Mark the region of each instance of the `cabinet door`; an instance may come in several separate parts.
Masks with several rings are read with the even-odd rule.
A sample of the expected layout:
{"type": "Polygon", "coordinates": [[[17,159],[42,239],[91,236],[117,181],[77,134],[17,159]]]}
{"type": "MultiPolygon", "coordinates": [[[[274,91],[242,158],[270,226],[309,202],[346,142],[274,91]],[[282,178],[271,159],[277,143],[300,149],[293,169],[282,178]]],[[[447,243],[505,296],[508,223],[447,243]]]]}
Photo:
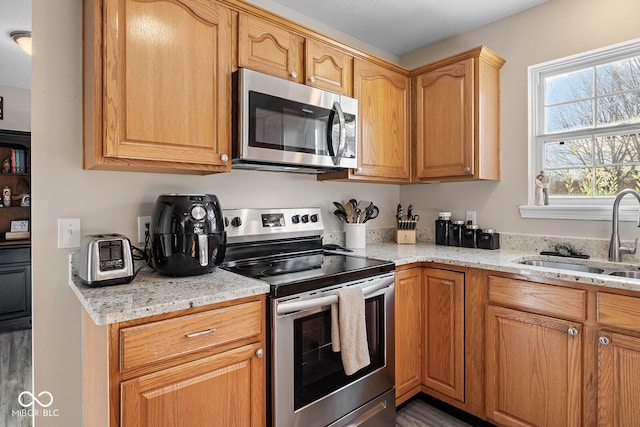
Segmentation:
{"type": "Polygon", "coordinates": [[[240,13],[238,25],[238,66],[248,68],[274,76],[301,83],[303,82],[302,61],[303,61],[304,39],[280,27],[256,17],[240,13]]]}
{"type": "Polygon", "coordinates": [[[207,426],[217,427],[238,426],[256,427],[265,425],[266,413],[265,358],[256,354],[262,351],[261,345],[256,344],[246,346],[216,355],[123,382],[121,386],[121,427],[153,426],[158,427],[207,426]]]}
{"type": "Polygon", "coordinates": [[[465,60],[427,72],[415,78],[416,96],[416,178],[423,179],[444,177],[469,176],[474,175],[474,112],[473,57],[465,60]]]}
{"type": "MultiPolygon", "coordinates": [[[[141,166],[152,164],[143,161],[164,162],[167,168],[190,168],[183,164],[218,166],[222,170],[230,170],[231,118],[231,11],[215,3],[196,0],[107,0],[104,11],[105,35],[104,64],[104,140],[103,155],[108,158],[130,159],[119,163],[135,165],[137,160],[142,160],[141,166]]],[[[196,172],[201,167],[191,166],[196,172]]]]}
{"type": "Polygon", "coordinates": [[[418,392],[421,381],[421,345],[422,341],[421,310],[421,268],[415,268],[397,272],[395,278],[395,373],[397,404],[411,397],[411,395],[403,396],[414,390],[414,394],[418,392]]]}
{"type": "Polygon", "coordinates": [[[582,378],[582,324],[500,307],[488,305],[486,309],[485,337],[486,341],[486,416],[497,424],[505,426],[581,426],[582,378]]]}
{"type": "Polygon", "coordinates": [[[354,96],[359,102],[359,167],[355,175],[381,180],[398,181],[408,181],[410,177],[409,101],[409,93],[410,81],[408,77],[367,61],[356,59],[354,65],[354,96]]]}
{"type": "Polygon", "coordinates": [[[465,364],[464,347],[464,273],[427,268],[423,270],[422,283],[423,295],[422,300],[423,330],[422,383],[428,387],[464,403],[464,368],[465,364]]]}
{"type": "Polygon", "coordinates": [[[30,264],[16,263],[17,264],[0,265],[0,322],[31,316],[31,275],[30,264]]]}
{"type": "Polygon", "coordinates": [[[640,383],[638,379],[640,375],[640,339],[615,333],[601,332],[598,350],[598,426],[605,427],[620,427],[637,425],[640,418],[640,383]]]}
{"type": "Polygon", "coordinates": [[[306,44],[305,64],[306,78],[306,82],[308,85],[343,94],[348,96],[352,96],[353,68],[353,57],[343,52],[324,43],[311,39],[307,39],[306,44]]]}

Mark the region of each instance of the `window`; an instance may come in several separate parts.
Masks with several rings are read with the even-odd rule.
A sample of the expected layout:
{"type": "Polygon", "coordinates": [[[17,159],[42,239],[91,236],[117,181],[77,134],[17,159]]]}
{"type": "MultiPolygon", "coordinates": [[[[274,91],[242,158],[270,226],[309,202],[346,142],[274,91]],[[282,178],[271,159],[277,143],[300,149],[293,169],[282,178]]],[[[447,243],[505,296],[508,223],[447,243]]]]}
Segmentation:
{"type": "Polygon", "coordinates": [[[626,188],[640,190],[640,39],[634,41],[529,67],[530,131],[530,168],[538,178],[530,177],[529,206],[520,208],[523,217],[610,219],[612,199],[620,191],[626,188]]]}

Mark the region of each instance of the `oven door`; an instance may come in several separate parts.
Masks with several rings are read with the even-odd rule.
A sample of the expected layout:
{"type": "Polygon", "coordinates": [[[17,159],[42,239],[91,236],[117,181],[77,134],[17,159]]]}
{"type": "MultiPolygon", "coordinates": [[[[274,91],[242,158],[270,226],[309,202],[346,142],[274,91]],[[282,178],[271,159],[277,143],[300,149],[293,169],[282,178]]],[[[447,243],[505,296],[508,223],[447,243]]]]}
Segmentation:
{"type": "Polygon", "coordinates": [[[392,273],[366,280],[331,287],[316,291],[272,301],[272,410],[273,426],[282,427],[301,426],[305,427],[326,426],[366,404],[394,387],[394,277],[392,273]],[[358,286],[363,288],[368,342],[371,364],[350,376],[345,375],[340,353],[332,352],[330,304],[337,302],[336,290],[346,286],[358,286]]]}

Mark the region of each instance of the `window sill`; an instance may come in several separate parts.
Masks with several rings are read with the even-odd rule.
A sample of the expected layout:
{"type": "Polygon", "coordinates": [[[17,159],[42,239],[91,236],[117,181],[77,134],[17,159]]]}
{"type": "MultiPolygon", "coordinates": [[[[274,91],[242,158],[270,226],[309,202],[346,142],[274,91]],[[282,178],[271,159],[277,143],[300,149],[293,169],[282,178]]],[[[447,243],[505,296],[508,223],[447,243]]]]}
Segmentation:
{"type": "MultiPolygon", "coordinates": [[[[612,205],[584,205],[580,206],[562,205],[533,206],[528,205],[519,206],[521,218],[581,220],[601,220],[612,221],[612,205]]],[[[620,206],[619,213],[619,221],[638,221],[639,214],[638,205],[634,206],[620,206]]]]}

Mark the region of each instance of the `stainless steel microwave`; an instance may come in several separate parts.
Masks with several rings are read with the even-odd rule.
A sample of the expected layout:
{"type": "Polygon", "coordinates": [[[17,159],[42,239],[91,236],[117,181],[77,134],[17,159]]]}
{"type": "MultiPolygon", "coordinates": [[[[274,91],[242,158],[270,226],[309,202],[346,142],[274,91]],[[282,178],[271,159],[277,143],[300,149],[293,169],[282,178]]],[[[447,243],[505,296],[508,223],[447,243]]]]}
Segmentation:
{"type": "Polygon", "coordinates": [[[291,172],[320,173],[324,171],[357,167],[358,126],[357,119],[358,101],[343,95],[319,89],[241,68],[234,75],[234,137],[232,167],[238,169],[258,169],[291,172]]]}

